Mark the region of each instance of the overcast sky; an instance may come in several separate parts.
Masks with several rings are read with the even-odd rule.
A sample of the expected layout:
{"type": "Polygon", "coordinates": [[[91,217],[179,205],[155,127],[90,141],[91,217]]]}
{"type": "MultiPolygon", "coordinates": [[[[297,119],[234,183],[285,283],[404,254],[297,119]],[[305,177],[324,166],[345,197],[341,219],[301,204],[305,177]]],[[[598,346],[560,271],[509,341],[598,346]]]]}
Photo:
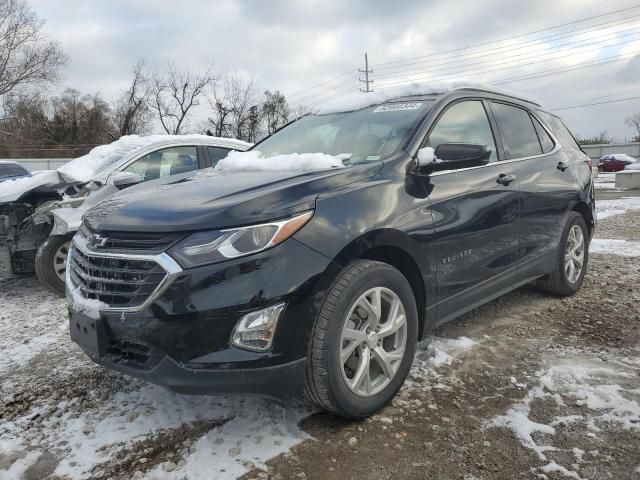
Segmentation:
{"type": "MultiPolygon", "coordinates": [[[[524,94],[549,108],[640,96],[640,7],[611,15],[603,14],[635,6],[633,2],[616,0],[543,0],[531,1],[497,0],[402,1],[374,0],[267,0],[177,0],[100,1],[96,0],[30,0],[33,7],[45,21],[48,34],[59,41],[70,59],[64,71],[64,85],[89,93],[99,92],[108,100],[126,87],[133,64],[143,57],[152,68],[162,68],[169,60],[182,68],[198,71],[212,64],[217,75],[235,71],[254,77],[262,89],[280,89],[293,103],[318,104],[359,87],[355,69],[363,67],[363,52],[368,51],[376,89],[406,81],[454,78],[483,82],[497,82],[609,59],[617,61],[548,76],[500,84],[501,88],[524,94]],[[554,29],[548,28],[598,15],[600,17],[554,29]]],[[[591,107],[557,111],[574,132],[587,137],[605,130],[619,139],[633,135],[623,119],[640,111],[640,99],[591,107]]],[[[198,115],[205,116],[204,105],[198,115]]]]}

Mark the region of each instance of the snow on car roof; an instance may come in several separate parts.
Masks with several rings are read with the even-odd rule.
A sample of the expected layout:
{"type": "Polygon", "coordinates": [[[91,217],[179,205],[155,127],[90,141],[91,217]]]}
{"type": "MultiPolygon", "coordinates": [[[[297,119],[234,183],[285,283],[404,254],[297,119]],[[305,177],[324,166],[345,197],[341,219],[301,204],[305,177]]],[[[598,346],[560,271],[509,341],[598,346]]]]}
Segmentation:
{"type": "Polygon", "coordinates": [[[380,104],[390,101],[407,97],[426,96],[430,95],[439,96],[458,90],[467,89],[480,90],[514,97],[532,103],[534,102],[511,92],[484,84],[464,81],[448,81],[446,82],[416,82],[385,88],[364,94],[360,92],[352,93],[345,97],[331,101],[313,111],[316,114],[326,114],[353,111],[380,104]]]}
{"type": "Polygon", "coordinates": [[[150,147],[174,144],[200,144],[225,147],[235,149],[245,150],[251,146],[249,143],[234,139],[215,137],[204,135],[152,135],[148,136],[128,135],[121,138],[109,144],[97,146],[87,154],[73,160],[58,168],[58,172],[74,181],[87,182],[95,178],[97,174],[127,158],[139,151],[150,147]]]}
{"type": "Polygon", "coordinates": [[[637,159],[634,158],[626,154],[608,154],[601,157],[602,160],[615,159],[613,160],[623,161],[627,161],[633,163],[637,162],[637,159]]]}

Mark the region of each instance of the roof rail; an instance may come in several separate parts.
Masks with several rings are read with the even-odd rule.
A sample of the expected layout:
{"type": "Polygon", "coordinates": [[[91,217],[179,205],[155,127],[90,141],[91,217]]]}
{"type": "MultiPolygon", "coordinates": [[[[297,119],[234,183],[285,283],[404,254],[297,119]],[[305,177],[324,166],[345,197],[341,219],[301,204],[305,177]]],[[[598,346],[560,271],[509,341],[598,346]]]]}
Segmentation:
{"type": "Polygon", "coordinates": [[[452,91],[469,90],[495,94],[504,96],[535,105],[541,108],[543,107],[540,104],[531,100],[527,98],[518,96],[512,93],[506,92],[499,89],[495,89],[479,87],[462,86],[453,88],[452,91]]]}

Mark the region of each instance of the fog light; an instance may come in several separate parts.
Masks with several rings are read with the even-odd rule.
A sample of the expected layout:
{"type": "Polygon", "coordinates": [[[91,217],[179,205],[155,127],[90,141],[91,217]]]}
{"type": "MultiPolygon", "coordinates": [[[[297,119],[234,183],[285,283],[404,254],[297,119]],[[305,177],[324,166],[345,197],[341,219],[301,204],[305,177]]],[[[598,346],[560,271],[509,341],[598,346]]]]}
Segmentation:
{"type": "Polygon", "coordinates": [[[250,350],[261,351],[268,350],[271,346],[277,323],[280,316],[285,307],[284,302],[258,311],[252,312],[242,317],[235,328],[230,342],[237,347],[250,350]]]}

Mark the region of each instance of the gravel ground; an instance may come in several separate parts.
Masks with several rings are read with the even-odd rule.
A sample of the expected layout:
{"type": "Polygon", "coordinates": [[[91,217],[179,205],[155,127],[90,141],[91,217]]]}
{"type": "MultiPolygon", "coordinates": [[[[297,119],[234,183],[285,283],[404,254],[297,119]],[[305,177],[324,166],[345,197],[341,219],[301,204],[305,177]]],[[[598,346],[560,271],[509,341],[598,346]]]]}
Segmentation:
{"type": "MultiPolygon", "coordinates": [[[[32,277],[0,280],[0,480],[54,478],[154,478],[393,479],[431,478],[444,479],[640,479],[640,256],[622,256],[615,252],[591,255],[588,277],[578,295],[566,299],[550,298],[526,286],[443,327],[420,350],[407,383],[393,403],[378,415],[362,422],[345,422],[328,415],[311,411],[304,405],[283,406],[258,399],[181,396],[95,366],[68,340],[65,301],[45,292],[32,277]]],[[[600,189],[596,192],[611,215],[599,223],[598,238],[635,241],[640,240],[639,197],[628,200],[631,193],[600,189]]]]}

